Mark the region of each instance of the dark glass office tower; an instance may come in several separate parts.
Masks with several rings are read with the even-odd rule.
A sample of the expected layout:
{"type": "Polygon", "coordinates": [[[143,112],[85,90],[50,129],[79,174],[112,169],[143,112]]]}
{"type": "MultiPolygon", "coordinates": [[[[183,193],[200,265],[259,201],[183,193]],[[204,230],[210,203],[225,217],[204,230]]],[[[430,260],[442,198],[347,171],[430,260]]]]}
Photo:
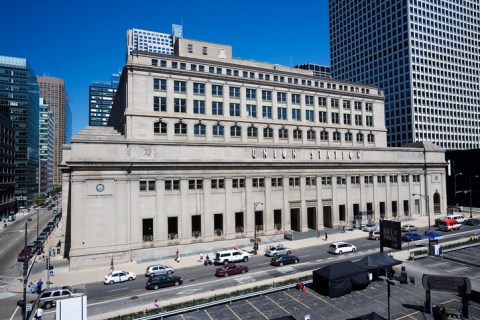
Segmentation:
{"type": "Polygon", "coordinates": [[[114,98],[117,88],[119,80],[120,74],[113,74],[110,82],[104,81],[93,81],[89,89],[89,126],[105,126],[107,125],[113,103],[114,98]]]}
{"type": "Polygon", "coordinates": [[[0,56],[0,105],[4,111],[8,108],[15,133],[14,145],[15,149],[15,195],[18,206],[27,206],[27,200],[32,200],[38,193],[39,148],[39,94],[37,80],[35,74],[26,59],[6,56],[0,56]]]}
{"type": "Polygon", "coordinates": [[[480,5],[478,1],[470,0],[385,0],[381,1],[361,0],[329,0],[331,66],[332,78],[375,85],[385,92],[385,114],[389,146],[400,146],[405,143],[417,141],[431,141],[446,149],[480,149],[480,5]]]}

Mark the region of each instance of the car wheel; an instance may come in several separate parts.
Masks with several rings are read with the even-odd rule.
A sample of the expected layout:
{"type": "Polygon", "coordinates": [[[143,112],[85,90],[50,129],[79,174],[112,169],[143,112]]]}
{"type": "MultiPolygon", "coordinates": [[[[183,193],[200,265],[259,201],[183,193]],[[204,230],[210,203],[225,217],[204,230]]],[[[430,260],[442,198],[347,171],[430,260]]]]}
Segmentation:
{"type": "Polygon", "coordinates": [[[274,252],[273,257],[277,257],[277,254],[275,253],[274,252]]]}
{"type": "Polygon", "coordinates": [[[223,264],[226,265],[230,262],[228,260],[224,260],[223,264]]]}
{"type": "Polygon", "coordinates": [[[150,273],[150,277],[155,277],[156,276],[155,273],[150,273]]]}
{"type": "Polygon", "coordinates": [[[288,249],[287,254],[291,254],[291,251],[289,250],[288,249]]]}
{"type": "Polygon", "coordinates": [[[341,250],[337,253],[339,254],[343,254],[343,251],[341,250]]]}
{"type": "Polygon", "coordinates": [[[244,269],[240,272],[243,274],[247,273],[246,272],[246,270],[244,269]]]}
{"type": "Polygon", "coordinates": [[[133,281],[133,277],[129,277],[128,280],[129,281],[133,281]]]}
{"type": "Polygon", "coordinates": [[[248,262],[249,258],[247,257],[248,256],[244,257],[243,261],[246,262],[248,262]]]}
{"type": "Polygon", "coordinates": [[[47,309],[51,309],[53,305],[52,302],[47,302],[44,304],[44,308],[47,309]]]}
{"type": "Polygon", "coordinates": [[[177,281],[173,284],[176,286],[178,286],[180,284],[179,281],[177,281]]]}
{"type": "Polygon", "coordinates": [[[226,272],[224,273],[224,277],[228,277],[229,274],[226,272]]]}
{"type": "Polygon", "coordinates": [[[281,262],[280,261],[279,266],[283,266],[283,262],[281,262]]]}
{"type": "Polygon", "coordinates": [[[112,280],[111,279],[109,283],[110,285],[114,284],[114,281],[112,280]]]}
{"type": "Polygon", "coordinates": [[[159,288],[159,286],[158,285],[154,285],[153,288],[154,290],[158,290],[159,288]]]}
{"type": "Polygon", "coordinates": [[[355,252],[356,250],[356,248],[352,248],[352,252],[355,252]]]}
{"type": "Polygon", "coordinates": [[[297,260],[296,258],[294,261],[295,264],[299,262],[298,258],[297,260]]]}
{"type": "Polygon", "coordinates": [[[172,272],[171,270],[168,270],[167,273],[168,274],[170,275],[172,272]]]}

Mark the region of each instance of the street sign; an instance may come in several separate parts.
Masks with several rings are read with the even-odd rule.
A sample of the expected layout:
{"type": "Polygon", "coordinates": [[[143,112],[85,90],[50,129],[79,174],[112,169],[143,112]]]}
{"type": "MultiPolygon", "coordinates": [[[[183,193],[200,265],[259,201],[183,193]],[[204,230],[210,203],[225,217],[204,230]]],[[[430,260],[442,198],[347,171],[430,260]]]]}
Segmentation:
{"type": "Polygon", "coordinates": [[[54,271],[53,266],[50,266],[50,270],[48,270],[48,275],[50,276],[54,276],[54,271]]]}
{"type": "Polygon", "coordinates": [[[26,311],[28,312],[32,311],[32,304],[28,303],[30,304],[26,304],[26,311]]]}

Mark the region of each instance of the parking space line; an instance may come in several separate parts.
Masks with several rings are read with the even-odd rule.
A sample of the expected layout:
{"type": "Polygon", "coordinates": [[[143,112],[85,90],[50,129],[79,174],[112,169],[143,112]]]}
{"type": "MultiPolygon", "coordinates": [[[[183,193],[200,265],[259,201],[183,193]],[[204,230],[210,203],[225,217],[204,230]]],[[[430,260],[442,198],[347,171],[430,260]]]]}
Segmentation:
{"type": "Polygon", "coordinates": [[[448,262],[441,262],[437,263],[429,264],[429,267],[438,266],[446,264],[448,264],[448,262]]]}
{"type": "Polygon", "coordinates": [[[314,294],[308,290],[307,289],[307,293],[314,297],[315,298],[325,303],[339,311],[344,314],[348,317],[350,318],[353,317],[353,316],[343,310],[339,308],[333,304],[332,305],[329,301],[325,300],[318,296],[318,294],[314,294]]]}
{"type": "Polygon", "coordinates": [[[214,320],[213,319],[208,312],[207,309],[204,309],[205,313],[206,313],[210,320],[214,320]]]}
{"type": "Polygon", "coordinates": [[[462,270],[470,268],[468,267],[470,266],[467,266],[463,267],[455,269],[448,270],[445,272],[453,272],[462,270]]]}
{"type": "Polygon", "coordinates": [[[288,314],[289,314],[291,313],[286,310],[286,309],[276,302],[269,297],[268,296],[264,296],[268,299],[284,311],[288,314]]]}
{"type": "Polygon", "coordinates": [[[294,297],[285,291],[284,293],[296,301],[304,306],[308,309],[310,309],[310,307],[294,297]]]}
{"type": "Polygon", "coordinates": [[[249,301],[247,300],[245,301],[249,304],[258,312],[266,319],[268,320],[269,318],[255,306],[249,301]]]}
{"type": "Polygon", "coordinates": [[[417,319],[411,316],[413,316],[413,315],[421,313],[418,311],[416,311],[398,318],[395,318],[395,320],[398,320],[403,319],[409,317],[407,318],[417,319]]]}
{"type": "Polygon", "coordinates": [[[226,305],[227,308],[234,314],[237,319],[241,320],[241,318],[234,312],[232,308],[231,309],[229,305],[226,305]]]}

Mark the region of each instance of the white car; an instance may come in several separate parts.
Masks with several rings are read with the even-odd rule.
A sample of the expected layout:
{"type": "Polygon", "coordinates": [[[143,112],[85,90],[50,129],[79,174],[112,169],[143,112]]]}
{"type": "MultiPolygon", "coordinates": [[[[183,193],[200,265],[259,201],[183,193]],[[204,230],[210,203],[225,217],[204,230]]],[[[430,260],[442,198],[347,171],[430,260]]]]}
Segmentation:
{"type": "Polygon", "coordinates": [[[278,255],[291,254],[291,250],[290,249],[285,247],[282,245],[276,245],[278,246],[273,246],[267,249],[266,252],[266,256],[272,257],[276,257],[278,255]]]}
{"type": "Polygon", "coordinates": [[[377,230],[378,226],[377,224],[369,224],[365,225],[362,229],[364,231],[369,232],[377,230]]]}
{"type": "Polygon", "coordinates": [[[418,227],[417,227],[413,225],[404,225],[401,227],[401,231],[407,232],[414,231],[418,231],[418,227]]]}
{"type": "Polygon", "coordinates": [[[118,282],[131,281],[136,279],[136,274],[131,272],[123,271],[112,271],[104,277],[104,284],[113,284],[118,282]]]}
{"type": "Polygon", "coordinates": [[[355,252],[357,247],[347,242],[335,242],[337,243],[332,243],[329,248],[329,252],[336,254],[342,254],[348,252],[355,252]]]}
{"type": "Polygon", "coordinates": [[[369,234],[368,239],[375,240],[379,240],[380,238],[380,231],[378,230],[374,230],[376,231],[371,231],[369,234]]]}

